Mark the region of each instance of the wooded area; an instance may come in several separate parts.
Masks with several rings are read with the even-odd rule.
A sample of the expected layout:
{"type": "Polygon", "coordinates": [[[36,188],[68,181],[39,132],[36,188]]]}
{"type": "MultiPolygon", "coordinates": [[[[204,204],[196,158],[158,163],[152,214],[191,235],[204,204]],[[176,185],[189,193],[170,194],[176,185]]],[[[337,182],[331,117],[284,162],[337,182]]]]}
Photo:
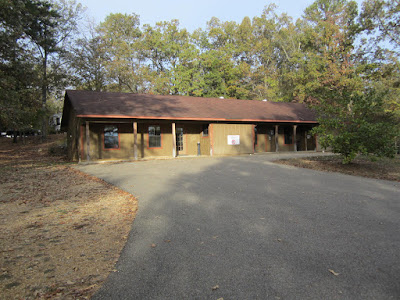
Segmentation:
{"type": "Polygon", "coordinates": [[[41,0],[0,0],[0,42],[1,46],[0,71],[0,129],[15,129],[40,128],[46,134],[46,121],[51,113],[61,108],[65,87],[88,90],[181,95],[276,101],[306,102],[319,113],[320,126],[316,129],[322,145],[342,154],[347,163],[358,153],[393,156],[395,140],[399,133],[400,103],[400,65],[399,60],[400,38],[400,0],[366,0],[358,12],[357,2],[344,0],[317,0],[304,11],[302,18],[295,20],[286,14],[277,15],[275,5],[266,6],[260,16],[246,17],[239,23],[233,21],[223,22],[214,17],[204,27],[191,32],[179,27],[179,20],[163,21],[154,25],[140,24],[140,17],[134,13],[109,14],[100,24],[88,24],[84,22],[84,8],[74,0],[59,0],[50,2],[41,0]]]}

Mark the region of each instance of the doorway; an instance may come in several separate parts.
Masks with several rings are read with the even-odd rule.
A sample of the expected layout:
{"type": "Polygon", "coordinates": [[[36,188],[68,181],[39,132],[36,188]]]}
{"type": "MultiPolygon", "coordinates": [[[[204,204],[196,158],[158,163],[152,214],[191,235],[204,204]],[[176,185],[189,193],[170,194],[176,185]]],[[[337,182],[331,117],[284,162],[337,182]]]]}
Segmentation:
{"type": "Polygon", "coordinates": [[[184,131],[182,127],[177,127],[176,130],[176,149],[177,155],[179,155],[186,154],[186,150],[184,138],[184,131]]]}

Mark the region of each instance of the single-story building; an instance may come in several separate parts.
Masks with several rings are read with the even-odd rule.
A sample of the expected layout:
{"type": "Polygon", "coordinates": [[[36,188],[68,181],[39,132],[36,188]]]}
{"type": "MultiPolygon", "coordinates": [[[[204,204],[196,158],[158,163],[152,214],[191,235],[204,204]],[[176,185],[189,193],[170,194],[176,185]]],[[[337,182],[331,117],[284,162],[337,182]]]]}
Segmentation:
{"type": "Polygon", "coordinates": [[[85,161],[100,160],[131,160],[152,157],[174,157],[186,155],[230,155],[263,152],[296,151],[308,151],[317,149],[317,139],[308,132],[317,124],[315,114],[302,103],[278,103],[263,101],[192,97],[170,95],[164,96],[160,95],[66,90],[61,129],[68,132],[68,155],[71,160],[85,161]]]}

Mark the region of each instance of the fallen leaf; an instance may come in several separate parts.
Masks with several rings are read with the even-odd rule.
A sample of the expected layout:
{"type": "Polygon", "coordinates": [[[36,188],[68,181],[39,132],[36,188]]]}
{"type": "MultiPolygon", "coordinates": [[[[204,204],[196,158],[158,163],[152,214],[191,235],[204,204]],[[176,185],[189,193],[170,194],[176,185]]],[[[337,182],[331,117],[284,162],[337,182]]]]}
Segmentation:
{"type": "Polygon", "coordinates": [[[151,244],[151,247],[154,248],[156,247],[156,244],[152,243],[154,244],[151,244]]]}
{"type": "Polygon", "coordinates": [[[334,270],[330,269],[328,269],[330,273],[334,275],[335,276],[337,276],[341,273],[336,273],[334,270]]]}
{"type": "Polygon", "coordinates": [[[166,240],[163,242],[169,243],[172,241],[170,240],[166,240]]]}
{"type": "Polygon", "coordinates": [[[215,285],[217,286],[212,287],[212,290],[216,290],[219,289],[219,285],[215,285]]]}
{"type": "Polygon", "coordinates": [[[88,224],[76,224],[72,227],[77,230],[78,230],[84,227],[90,225],[88,224]]]}

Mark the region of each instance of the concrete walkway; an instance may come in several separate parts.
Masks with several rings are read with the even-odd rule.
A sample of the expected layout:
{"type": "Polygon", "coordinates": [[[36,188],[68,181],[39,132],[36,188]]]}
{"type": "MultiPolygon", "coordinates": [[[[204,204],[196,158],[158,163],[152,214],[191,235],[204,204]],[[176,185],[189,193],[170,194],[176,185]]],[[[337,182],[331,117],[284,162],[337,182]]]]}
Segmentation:
{"type": "Polygon", "coordinates": [[[117,265],[117,272],[111,274],[106,283],[92,299],[328,299],[400,299],[400,183],[361,178],[333,173],[326,173],[273,164],[274,154],[216,158],[192,158],[113,164],[79,165],[78,169],[101,178],[137,196],[139,201],[139,210],[127,243],[117,265]]]}

